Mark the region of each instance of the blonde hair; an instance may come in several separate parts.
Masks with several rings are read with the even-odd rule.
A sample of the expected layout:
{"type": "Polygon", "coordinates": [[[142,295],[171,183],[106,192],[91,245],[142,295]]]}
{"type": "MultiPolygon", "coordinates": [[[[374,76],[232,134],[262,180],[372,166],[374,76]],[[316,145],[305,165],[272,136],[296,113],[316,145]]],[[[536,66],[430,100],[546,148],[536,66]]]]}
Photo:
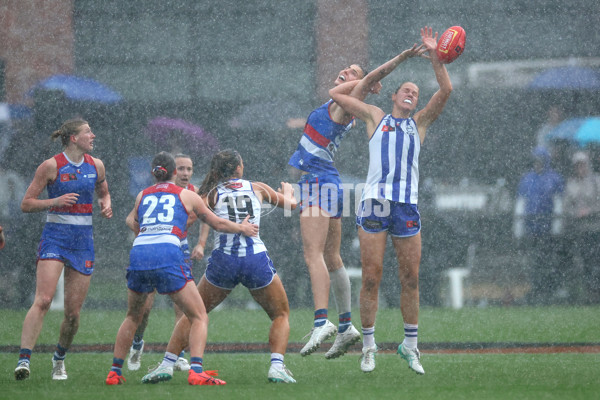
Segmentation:
{"type": "Polygon", "coordinates": [[[60,128],[51,134],[51,140],[56,140],[59,136],[61,139],[62,145],[67,148],[71,136],[79,134],[81,126],[89,124],[88,122],[80,118],[76,118],[74,119],[70,119],[64,122],[60,128]]]}

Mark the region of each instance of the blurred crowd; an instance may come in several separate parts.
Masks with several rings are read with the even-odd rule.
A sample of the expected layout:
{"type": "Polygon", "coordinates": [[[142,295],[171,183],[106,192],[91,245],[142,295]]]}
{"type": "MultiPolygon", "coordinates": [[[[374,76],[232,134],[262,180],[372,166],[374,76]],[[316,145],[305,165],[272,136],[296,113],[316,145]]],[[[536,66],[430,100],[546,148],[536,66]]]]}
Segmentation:
{"type": "Polygon", "coordinates": [[[548,118],[536,135],[536,147],[531,151],[530,169],[523,174],[516,192],[514,231],[517,245],[526,255],[529,267],[530,288],[527,298],[529,304],[556,304],[576,300],[583,303],[596,304],[600,303],[600,189],[600,143],[591,142],[584,145],[565,139],[549,139],[547,135],[563,121],[563,113],[556,107],[550,107],[548,118]]]}

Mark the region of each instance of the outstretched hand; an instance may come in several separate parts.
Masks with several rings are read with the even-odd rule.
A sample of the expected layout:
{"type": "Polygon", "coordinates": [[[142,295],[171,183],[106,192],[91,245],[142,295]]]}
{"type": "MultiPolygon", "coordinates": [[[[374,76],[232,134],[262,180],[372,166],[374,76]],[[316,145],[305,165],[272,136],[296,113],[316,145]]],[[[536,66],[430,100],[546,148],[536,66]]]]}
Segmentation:
{"type": "Polygon", "coordinates": [[[425,51],[428,52],[430,57],[436,51],[437,47],[438,32],[435,32],[435,35],[434,35],[431,27],[424,26],[421,30],[421,36],[424,47],[425,45],[425,51]]]}
{"type": "Polygon", "coordinates": [[[423,57],[427,58],[429,57],[425,54],[428,50],[425,46],[424,44],[418,45],[415,43],[412,47],[412,48],[405,50],[401,53],[407,57],[405,58],[419,57],[423,57]]]}

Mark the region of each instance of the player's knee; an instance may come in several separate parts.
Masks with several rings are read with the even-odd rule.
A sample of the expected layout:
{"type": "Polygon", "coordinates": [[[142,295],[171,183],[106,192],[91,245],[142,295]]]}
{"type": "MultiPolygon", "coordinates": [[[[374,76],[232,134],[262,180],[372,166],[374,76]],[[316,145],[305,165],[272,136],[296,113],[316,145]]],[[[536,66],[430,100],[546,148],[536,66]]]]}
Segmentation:
{"type": "Polygon", "coordinates": [[[65,312],[64,319],[67,324],[71,326],[74,326],[78,325],[79,321],[80,313],[78,312],[65,312]]]}
{"type": "Polygon", "coordinates": [[[380,277],[376,276],[370,276],[363,273],[362,280],[362,289],[369,293],[376,292],[378,291],[380,283],[380,277]]]}
{"type": "Polygon", "coordinates": [[[404,274],[401,279],[401,287],[405,290],[417,290],[419,286],[419,280],[418,275],[412,274],[404,274]]]}
{"type": "Polygon", "coordinates": [[[49,310],[53,300],[53,298],[48,296],[37,296],[35,299],[34,303],[34,307],[35,307],[40,311],[44,313],[45,313],[49,310]]]}

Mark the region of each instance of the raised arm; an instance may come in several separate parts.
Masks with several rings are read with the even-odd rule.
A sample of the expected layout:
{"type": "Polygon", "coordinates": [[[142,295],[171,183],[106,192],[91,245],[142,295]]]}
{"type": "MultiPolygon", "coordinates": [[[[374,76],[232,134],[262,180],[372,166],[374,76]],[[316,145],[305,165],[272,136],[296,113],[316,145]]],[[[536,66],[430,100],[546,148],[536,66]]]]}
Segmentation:
{"type": "Polygon", "coordinates": [[[392,72],[396,67],[409,58],[420,56],[422,56],[427,50],[424,44],[418,45],[415,43],[412,47],[403,51],[399,54],[378,67],[362,78],[352,90],[350,94],[359,99],[364,100],[369,93],[378,94],[381,88],[380,81],[392,72]]]}
{"type": "Polygon", "coordinates": [[[438,33],[433,36],[431,27],[425,27],[421,29],[421,35],[423,44],[426,48],[440,89],[435,93],[425,107],[415,114],[414,118],[418,128],[422,142],[424,140],[427,128],[437,119],[443,110],[452,91],[452,85],[446,67],[440,61],[436,53],[438,33]]]}
{"type": "Polygon", "coordinates": [[[349,86],[352,85],[352,87],[358,83],[348,82],[335,87],[329,91],[329,94],[334,101],[348,113],[360,119],[365,122],[367,134],[369,138],[373,135],[378,124],[385,115],[385,113],[378,107],[368,104],[361,100],[346,93],[349,86]]]}

